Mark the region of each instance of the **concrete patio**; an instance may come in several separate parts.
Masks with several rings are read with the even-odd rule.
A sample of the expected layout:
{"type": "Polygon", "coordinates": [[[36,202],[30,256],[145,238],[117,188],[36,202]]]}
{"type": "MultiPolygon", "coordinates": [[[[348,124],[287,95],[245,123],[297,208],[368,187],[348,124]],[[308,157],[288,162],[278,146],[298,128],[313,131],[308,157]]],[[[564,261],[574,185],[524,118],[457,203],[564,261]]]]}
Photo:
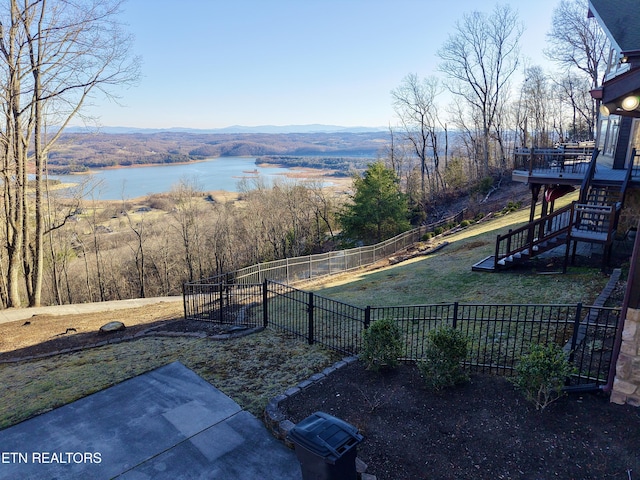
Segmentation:
{"type": "Polygon", "coordinates": [[[132,479],[301,479],[301,470],[295,454],[270,434],[261,422],[217,389],[177,361],[16,425],[0,431],[0,479],[107,479],[111,478],[132,479]]]}

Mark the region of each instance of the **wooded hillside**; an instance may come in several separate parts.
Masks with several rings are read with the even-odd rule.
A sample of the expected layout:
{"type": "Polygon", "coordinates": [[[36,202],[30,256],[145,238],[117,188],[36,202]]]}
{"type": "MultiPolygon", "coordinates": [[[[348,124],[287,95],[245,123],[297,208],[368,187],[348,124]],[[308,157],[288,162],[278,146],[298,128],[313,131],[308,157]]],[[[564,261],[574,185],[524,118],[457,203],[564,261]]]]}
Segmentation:
{"type": "MultiPolygon", "coordinates": [[[[364,158],[376,158],[379,151],[388,142],[388,134],[384,132],[364,133],[298,133],[276,134],[251,133],[225,134],[204,134],[167,132],[150,134],[136,133],[127,134],[85,133],[75,133],[65,134],[55,150],[50,153],[48,160],[49,173],[60,174],[85,171],[89,169],[140,164],[157,164],[185,162],[220,156],[277,156],[280,163],[285,163],[285,156],[313,156],[319,158],[325,156],[360,156],[364,158]]],[[[272,157],[264,161],[274,161],[272,157]]]]}

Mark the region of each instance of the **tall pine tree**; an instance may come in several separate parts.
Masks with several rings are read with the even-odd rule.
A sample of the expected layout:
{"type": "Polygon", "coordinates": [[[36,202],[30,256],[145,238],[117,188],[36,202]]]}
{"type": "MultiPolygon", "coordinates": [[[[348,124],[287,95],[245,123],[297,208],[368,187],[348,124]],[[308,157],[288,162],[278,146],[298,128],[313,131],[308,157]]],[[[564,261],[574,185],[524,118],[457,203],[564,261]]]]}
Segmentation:
{"type": "Polygon", "coordinates": [[[343,236],[351,241],[360,240],[366,244],[377,243],[409,229],[407,197],[399,190],[399,179],[393,170],[386,167],[381,161],[369,165],[367,169],[362,176],[356,176],[353,183],[354,193],[351,197],[352,202],[348,204],[340,214],[339,219],[343,229],[343,236]]]}

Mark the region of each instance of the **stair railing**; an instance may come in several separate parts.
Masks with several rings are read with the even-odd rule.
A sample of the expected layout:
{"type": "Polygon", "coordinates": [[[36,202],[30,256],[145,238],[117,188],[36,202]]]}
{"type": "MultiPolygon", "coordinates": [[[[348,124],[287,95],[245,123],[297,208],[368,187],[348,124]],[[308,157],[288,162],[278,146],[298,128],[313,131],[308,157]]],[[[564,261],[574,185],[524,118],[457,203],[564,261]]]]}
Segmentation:
{"type": "Polygon", "coordinates": [[[580,192],[579,203],[586,203],[589,187],[593,178],[595,174],[597,162],[597,158],[599,154],[599,149],[594,148],[587,172],[586,172],[581,185],[580,192]]]}
{"type": "Polygon", "coordinates": [[[511,258],[516,258],[523,255],[531,257],[560,245],[561,243],[554,244],[553,239],[567,233],[571,223],[572,215],[572,205],[568,205],[523,226],[516,229],[511,229],[505,234],[497,236],[496,247],[494,259],[494,269],[498,268],[511,258]]]}

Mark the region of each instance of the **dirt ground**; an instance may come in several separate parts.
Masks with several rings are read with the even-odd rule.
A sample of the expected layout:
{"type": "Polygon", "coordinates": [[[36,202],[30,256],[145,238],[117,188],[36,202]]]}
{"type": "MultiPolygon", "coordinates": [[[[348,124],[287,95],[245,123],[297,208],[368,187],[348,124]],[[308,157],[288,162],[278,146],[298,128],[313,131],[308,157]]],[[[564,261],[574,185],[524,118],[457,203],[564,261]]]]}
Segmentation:
{"type": "Polygon", "coordinates": [[[404,365],[393,371],[382,373],[368,371],[357,361],[281,404],[290,420],[297,423],[316,411],[323,411],[342,419],[357,427],[365,438],[358,448],[358,455],[368,466],[367,472],[376,475],[379,480],[448,479],[595,479],[614,479],[627,480],[640,478],[640,408],[611,404],[604,394],[572,394],[558,400],[542,412],[537,411],[505,378],[473,374],[470,383],[436,394],[427,390],[417,368],[412,365],[404,365]]]}
{"type": "Polygon", "coordinates": [[[26,320],[22,320],[0,324],[0,361],[9,358],[22,358],[41,355],[66,349],[95,344],[107,340],[112,341],[118,339],[129,338],[142,331],[152,328],[167,328],[178,320],[183,320],[183,306],[181,302],[167,302],[137,308],[82,314],[58,316],[52,315],[35,315],[26,320]],[[106,334],[99,333],[100,327],[112,321],[122,321],[126,327],[125,331],[106,334]]]}

